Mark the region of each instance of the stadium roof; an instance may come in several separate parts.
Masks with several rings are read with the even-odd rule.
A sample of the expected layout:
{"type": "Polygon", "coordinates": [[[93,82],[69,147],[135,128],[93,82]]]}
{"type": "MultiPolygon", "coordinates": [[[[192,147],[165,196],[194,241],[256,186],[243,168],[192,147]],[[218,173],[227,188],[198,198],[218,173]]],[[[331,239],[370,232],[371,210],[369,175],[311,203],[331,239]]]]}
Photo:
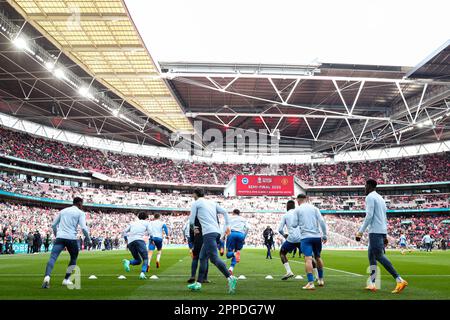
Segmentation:
{"type": "Polygon", "coordinates": [[[48,39],[65,54],[80,65],[86,71],[107,87],[111,89],[128,102],[156,121],[173,131],[193,131],[190,123],[185,117],[179,105],[164,82],[160,79],[158,69],[141,39],[129,15],[125,4],[120,0],[78,0],[74,1],[66,0],[8,0],[8,2],[48,39]]]}
{"type": "Polygon", "coordinates": [[[145,143],[160,146],[170,146],[170,131],[124,99],[119,95],[90,74],[82,67],[67,56],[30,24],[25,22],[24,18],[13,8],[6,1],[2,1],[0,9],[0,112],[43,125],[87,135],[94,135],[105,140],[105,144],[115,140],[141,144],[145,143]]]}
{"type": "Polygon", "coordinates": [[[354,65],[326,63],[300,66],[247,64],[162,62],[160,68],[182,103],[189,117],[202,120],[206,128],[232,127],[257,130],[266,129],[271,133],[279,132],[280,144],[286,152],[295,152],[299,150],[334,153],[351,150],[365,150],[369,148],[422,143],[449,138],[448,123],[450,106],[447,100],[450,95],[450,81],[441,75],[447,73],[449,62],[447,42],[429,61],[421,63],[428,71],[427,77],[418,76],[407,78],[412,68],[397,66],[354,65]],[[431,68],[437,59],[440,68],[431,68]]]}
{"type": "Polygon", "coordinates": [[[450,80],[450,39],[441,46],[421,62],[414,68],[407,73],[406,77],[411,78],[424,78],[446,80],[446,81],[450,80]]]}
{"type": "MultiPolygon", "coordinates": [[[[323,63],[300,65],[162,62],[157,66],[152,60],[133,24],[122,1],[8,1],[0,2],[9,33],[1,30],[0,53],[0,112],[57,128],[122,141],[171,147],[177,142],[171,132],[191,131],[198,120],[203,121],[199,130],[218,129],[223,133],[231,128],[266,130],[268,140],[278,139],[281,152],[292,153],[311,152],[330,153],[426,143],[450,138],[448,123],[450,92],[448,42],[415,68],[406,67],[323,63]],[[64,66],[66,81],[61,81],[57,66],[64,66]],[[39,55],[50,59],[55,67],[50,70],[39,55]],[[17,35],[27,35],[26,40],[22,39],[17,35]]],[[[208,150],[213,150],[209,141],[199,141],[208,150]]],[[[182,135],[192,141],[194,136],[182,135]]]]}

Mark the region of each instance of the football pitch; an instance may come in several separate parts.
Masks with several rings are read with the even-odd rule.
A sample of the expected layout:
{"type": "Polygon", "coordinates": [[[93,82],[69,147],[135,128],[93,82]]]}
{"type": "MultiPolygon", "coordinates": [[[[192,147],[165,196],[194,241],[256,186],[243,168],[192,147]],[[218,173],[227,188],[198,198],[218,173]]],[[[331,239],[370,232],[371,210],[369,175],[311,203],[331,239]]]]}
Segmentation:
{"type": "MultiPolygon", "coordinates": [[[[214,266],[210,266],[210,284],[204,284],[200,292],[188,292],[186,280],[189,279],[191,259],[186,248],[164,249],[161,261],[161,268],[155,269],[153,260],[148,276],[157,275],[159,279],[138,280],[140,267],[132,267],[131,272],[127,273],[123,270],[121,259],[131,257],[126,250],[103,252],[80,252],[78,263],[81,273],[81,288],[70,290],[60,284],[68,262],[68,253],[63,253],[55,266],[50,289],[46,290],[40,288],[48,254],[5,256],[0,256],[0,299],[99,299],[103,300],[118,299],[181,299],[185,300],[204,299],[210,300],[219,299],[256,299],[297,299],[301,300],[314,299],[329,299],[333,300],[348,299],[392,300],[397,299],[450,299],[450,252],[435,251],[431,253],[421,252],[414,252],[403,255],[396,251],[388,251],[387,255],[400,273],[410,284],[399,296],[390,293],[395,285],[394,280],[382,268],[381,289],[375,293],[363,290],[368,276],[367,271],[368,264],[366,251],[349,251],[325,250],[322,255],[326,264],[325,273],[325,287],[310,291],[301,290],[306,280],[291,279],[285,282],[280,279],[285,272],[277,251],[273,253],[273,260],[265,260],[265,249],[243,249],[240,261],[235,270],[235,276],[244,275],[247,279],[238,281],[237,291],[235,295],[227,295],[226,290],[226,281],[214,266]],[[127,280],[119,280],[118,275],[125,275],[127,280]],[[89,280],[89,275],[95,275],[97,280],[89,280]],[[273,279],[265,279],[266,275],[271,275],[273,279]]],[[[304,276],[304,265],[301,258],[290,258],[292,271],[296,274],[304,276]]]]}

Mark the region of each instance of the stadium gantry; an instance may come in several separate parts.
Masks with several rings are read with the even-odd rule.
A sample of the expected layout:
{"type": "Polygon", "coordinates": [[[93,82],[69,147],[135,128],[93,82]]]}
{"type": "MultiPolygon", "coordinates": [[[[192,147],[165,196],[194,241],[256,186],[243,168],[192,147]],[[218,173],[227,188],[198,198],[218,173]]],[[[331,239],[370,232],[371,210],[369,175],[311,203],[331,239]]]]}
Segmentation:
{"type": "Polygon", "coordinates": [[[337,153],[349,150],[365,150],[373,147],[415,144],[448,139],[446,123],[449,115],[449,62],[450,40],[416,68],[382,66],[348,65],[325,63],[304,66],[270,65],[186,63],[161,63],[162,70],[187,109],[186,115],[194,119],[202,119],[212,127],[222,126],[242,128],[266,128],[269,134],[279,131],[286,152],[294,152],[302,148],[308,151],[337,153]]]}

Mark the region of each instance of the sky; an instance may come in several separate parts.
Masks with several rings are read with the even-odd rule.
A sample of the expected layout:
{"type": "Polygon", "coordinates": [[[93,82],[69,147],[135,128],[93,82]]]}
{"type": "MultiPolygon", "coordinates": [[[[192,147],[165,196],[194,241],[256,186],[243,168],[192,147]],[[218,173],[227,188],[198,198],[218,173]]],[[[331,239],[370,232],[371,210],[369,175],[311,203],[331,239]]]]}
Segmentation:
{"type": "Polygon", "coordinates": [[[293,64],[305,64],[319,62],[386,65],[415,66],[450,38],[450,25],[449,20],[450,0],[379,0],[375,1],[355,0],[271,0],[128,0],[124,0],[146,45],[155,61],[216,62],[293,64]]]}

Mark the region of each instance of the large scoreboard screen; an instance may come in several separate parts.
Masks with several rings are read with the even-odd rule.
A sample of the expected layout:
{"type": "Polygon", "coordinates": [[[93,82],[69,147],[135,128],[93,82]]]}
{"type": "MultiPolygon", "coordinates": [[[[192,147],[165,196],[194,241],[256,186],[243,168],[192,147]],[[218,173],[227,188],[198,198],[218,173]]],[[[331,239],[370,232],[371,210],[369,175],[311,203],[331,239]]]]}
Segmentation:
{"type": "Polygon", "coordinates": [[[293,176],[273,176],[251,175],[238,175],[236,178],[236,195],[241,196],[256,196],[260,195],[273,196],[294,196],[294,181],[293,176]]]}

